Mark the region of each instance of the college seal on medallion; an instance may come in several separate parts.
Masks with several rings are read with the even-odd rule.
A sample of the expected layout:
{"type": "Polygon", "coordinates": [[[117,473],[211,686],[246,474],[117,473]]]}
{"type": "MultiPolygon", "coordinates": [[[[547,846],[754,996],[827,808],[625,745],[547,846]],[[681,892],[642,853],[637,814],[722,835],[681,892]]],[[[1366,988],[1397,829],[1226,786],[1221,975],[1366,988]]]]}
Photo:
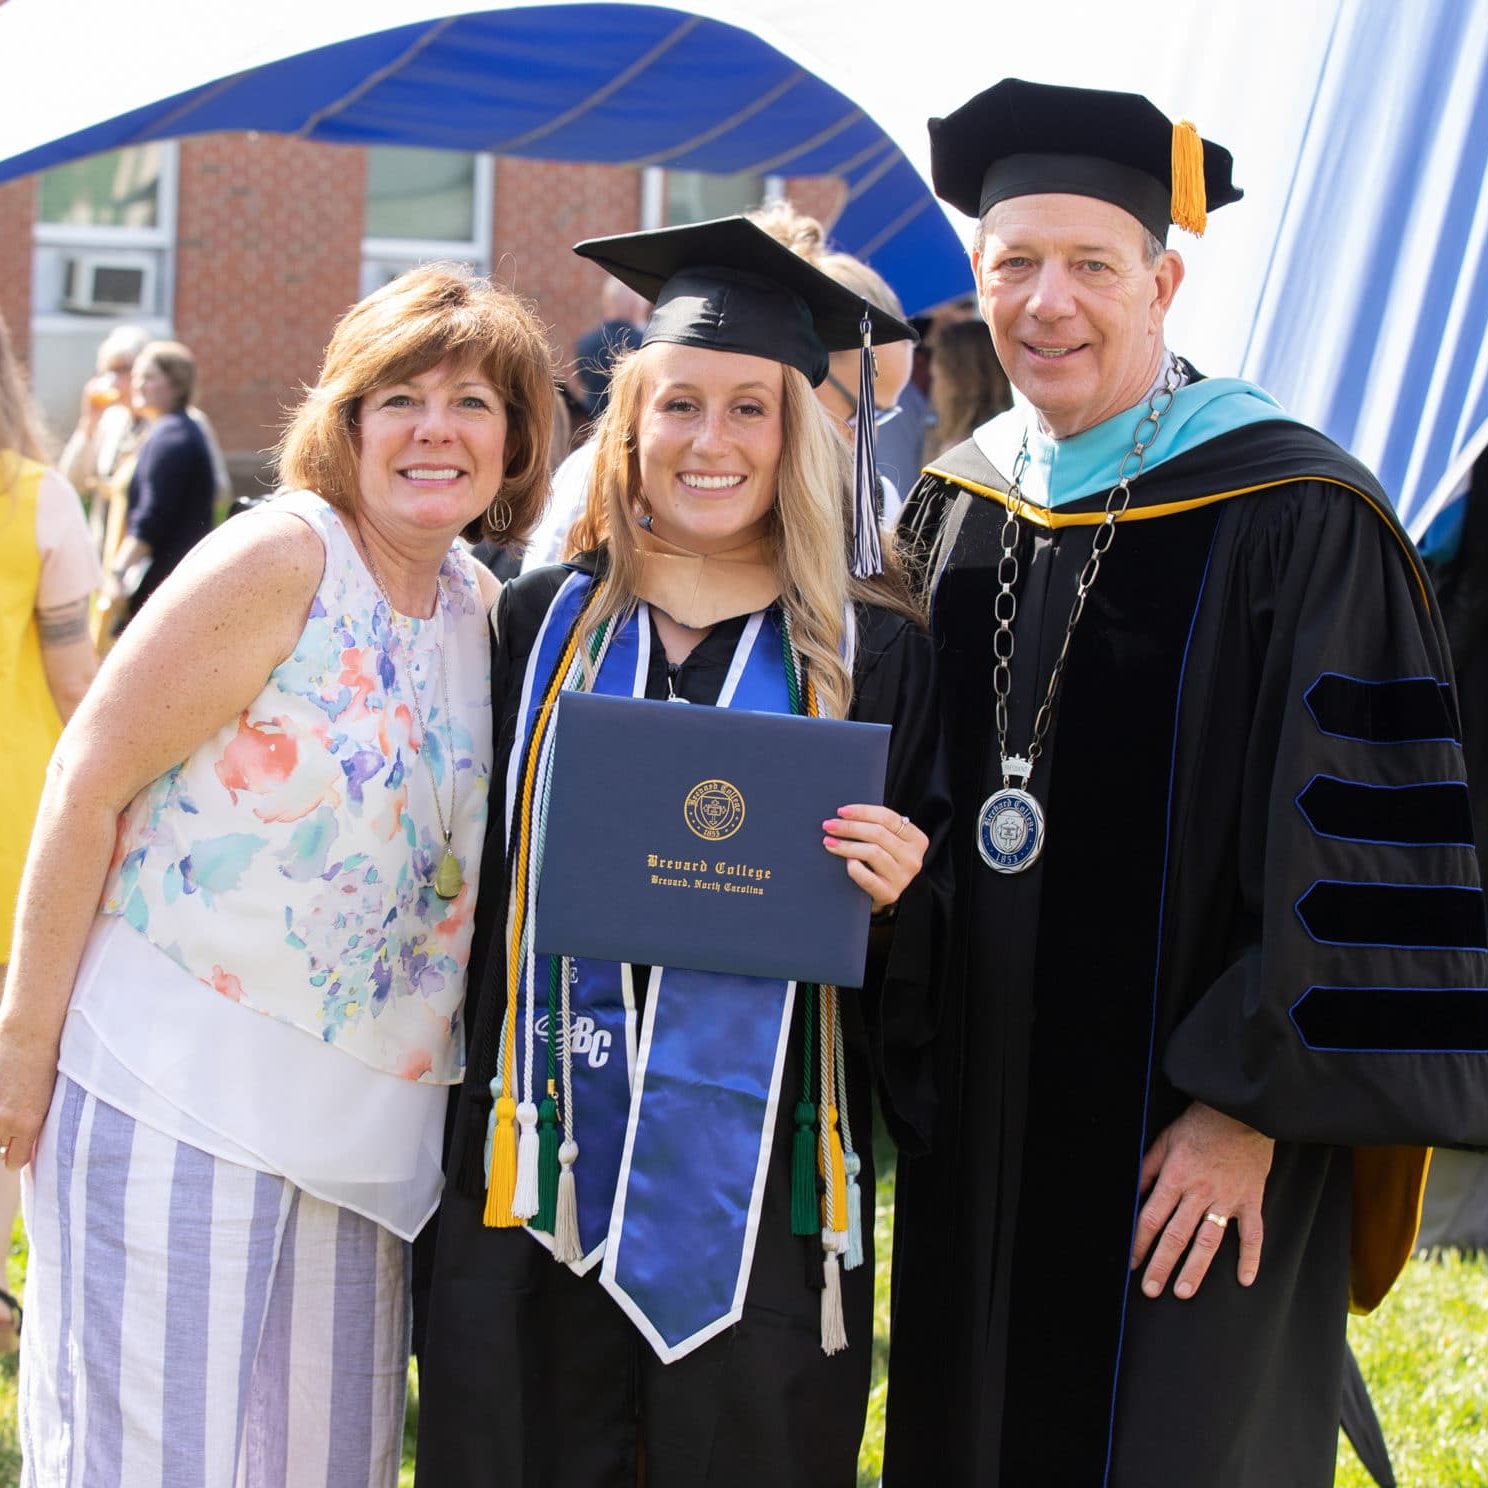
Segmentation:
{"type": "Polygon", "coordinates": [[[991,869],[1004,873],[1019,873],[1039,857],[1043,844],[1044,820],[1040,804],[1028,791],[1008,786],[989,797],[980,810],[977,826],[977,844],[982,858],[991,869]]]}
{"type": "Polygon", "coordinates": [[[698,837],[711,842],[726,839],[738,831],[745,818],[745,801],[738,789],[725,780],[711,779],[699,783],[687,795],[684,802],[684,818],[689,829],[698,837]]]}

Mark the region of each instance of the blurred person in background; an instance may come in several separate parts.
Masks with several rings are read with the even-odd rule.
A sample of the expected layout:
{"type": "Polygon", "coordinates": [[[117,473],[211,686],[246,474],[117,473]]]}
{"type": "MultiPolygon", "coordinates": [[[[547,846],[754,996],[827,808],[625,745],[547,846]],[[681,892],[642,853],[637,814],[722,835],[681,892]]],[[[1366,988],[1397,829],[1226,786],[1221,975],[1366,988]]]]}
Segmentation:
{"type": "MultiPolygon", "coordinates": [[[[0,319],[0,755],[6,767],[0,773],[0,978],[9,960],[15,904],[25,855],[52,748],[95,674],[96,661],[87,626],[88,602],[102,575],[77,494],[56,471],[45,466],[41,427],[13,354],[5,324],[0,319]]],[[[19,1198],[18,1177],[0,1168],[0,1256],[8,1250],[19,1198]]],[[[21,1310],[15,1299],[0,1286],[0,1353],[15,1351],[21,1310]]]]}
{"type": "Polygon", "coordinates": [[[612,367],[619,356],[639,346],[647,311],[646,302],[632,290],[610,276],[601,290],[601,320],[578,339],[575,349],[575,368],[571,381],[572,391],[582,404],[585,419],[591,422],[601,414],[607,404],[612,367]]]}
{"type": "Polygon", "coordinates": [[[1013,405],[1010,387],[999,363],[985,324],[979,318],[947,322],[933,335],[931,373],[931,402],[935,415],[929,464],[940,454],[971,437],[973,431],[1013,405]]]}
{"type": "MultiPolygon", "coordinates": [[[[0,1155],[23,1178],[30,1249],[19,1421],[28,1483],[197,1484],[204,1488],[393,1488],[399,1471],[407,1373],[410,1243],[438,1201],[446,1095],[464,1067],[462,1008],[491,767],[489,611],[496,585],[455,539],[480,517],[521,539],[545,491],[554,366],[540,323],[514,296],[446,265],[404,274],[346,313],[280,445],[281,495],[219,527],[178,566],[116,646],[55,751],[25,872],[0,1020],[0,1155]]],[[[135,375],[148,400],[168,353],[146,347],[135,375]]]]}
{"type": "MultiPolygon", "coordinates": [[[[114,476],[149,427],[137,416],[131,398],[131,374],[136,357],[152,338],[140,326],[124,325],[112,329],[98,347],[95,376],[84,385],[78,422],[67,441],[57,466],[86,501],[108,496],[114,476]]],[[[231,482],[216,435],[204,411],[189,405],[186,411],[201,430],[212,459],[214,485],[220,499],[231,497],[231,482]]],[[[105,502],[94,503],[94,534],[101,548],[105,502]]]]}
{"type": "Polygon", "coordinates": [[[215,487],[211,456],[200,426],[186,411],[195,388],[196,362],[188,348],[177,342],[148,342],[135,359],[131,375],[131,401],[134,412],[147,426],[137,447],[129,482],[124,534],[109,556],[103,597],[114,607],[126,608],[130,620],[186,554],[212,528],[215,487]]]}
{"type": "MultiPolygon", "coordinates": [[[[903,403],[913,366],[914,342],[903,341],[874,347],[875,368],[874,389],[876,458],[880,477],[881,521],[891,526],[902,502],[902,493],[917,479],[921,464],[924,419],[918,412],[907,418],[903,403]]],[[[905,315],[899,297],[877,271],[848,253],[830,250],[826,232],[818,220],[795,209],[788,200],[774,201],[748,215],[766,232],[877,309],[903,320],[905,315]]],[[[854,348],[832,353],[827,379],[816,389],[816,397],[850,438],[858,415],[858,351],[854,348]]]]}

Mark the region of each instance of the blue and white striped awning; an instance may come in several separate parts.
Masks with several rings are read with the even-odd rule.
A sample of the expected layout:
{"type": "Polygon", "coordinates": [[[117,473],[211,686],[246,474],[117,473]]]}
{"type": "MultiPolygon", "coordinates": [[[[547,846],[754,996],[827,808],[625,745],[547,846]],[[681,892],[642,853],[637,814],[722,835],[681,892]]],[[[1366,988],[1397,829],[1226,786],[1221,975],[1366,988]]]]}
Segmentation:
{"type": "MultiPolygon", "coordinates": [[[[123,144],[248,128],[340,144],[408,144],[520,156],[733,173],[840,176],[848,186],[847,204],[832,233],[844,249],[872,262],[898,289],[911,313],[966,291],[965,255],[954,231],[900,148],[862,108],[760,37],[721,20],[630,3],[493,9],[440,17],[356,35],[168,92],[130,111],[13,153],[0,164],[0,181],[123,144]]],[[[124,7],[145,27],[150,4],[124,7]]],[[[362,15],[365,8],[336,6],[337,13],[362,15]]]]}

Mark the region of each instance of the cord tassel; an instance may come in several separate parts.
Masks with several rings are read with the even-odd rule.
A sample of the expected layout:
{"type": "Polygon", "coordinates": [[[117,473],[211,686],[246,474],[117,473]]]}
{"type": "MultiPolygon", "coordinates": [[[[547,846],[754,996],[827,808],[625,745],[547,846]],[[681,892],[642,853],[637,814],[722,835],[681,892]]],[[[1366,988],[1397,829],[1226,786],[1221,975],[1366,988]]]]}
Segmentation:
{"type": "Polygon", "coordinates": [[[567,1264],[575,1263],[583,1258],[578,1228],[576,1190],[574,1167],[578,1153],[578,1144],[570,1139],[562,1143],[559,1152],[561,1170],[558,1182],[553,1254],[556,1261],[567,1264]]]}
{"type": "Polygon", "coordinates": [[[855,1151],[847,1151],[844,1157],[847,1193],[848,1239],[843,1265],[844,1270],[855,1269],[863,1264],[865,1258],[863,1244],[862,1217],[862,1194],[859,1182],[861,1159],[855,1151]]]}
{"type": "Polygon", "coordinates": [[[538,1108],[529,1100],[521,1102],[517,1108],[518,1137],[513,1212],[518,1219],[529,1220],[537,1213],[539,1205],[539,1143],[537,1127],[538,1108]]]}
{"type": "Polygon", "coordinates": [[[821,1223],[817,1162],[817,1111],[815,1105],[801,1100],[794,1109],[795,1132],[793,1141],[791,1177],[792,1185],[791,1214],[792,1234],[799,1236],[817,1235],[821,1223]]]}
{"type": "Polygon", "coordinates": [[[825,1228],[821,1233],[824,1258],[824,1283],[821,1300],[821,1345],[823,1353],[830,1356],[842,1351],[848,1346],[845,1324],[836,1234],[825,1228]]]}
{"type": "Polygon", "coordinates": [[[860,324],[861,342],[859,389],[855,437],[854,520],[852,574],[861,579],[880,575],[883,570],[879,520],[878,477],[875,452],[874,362],[871,336],[872,326],[866,299],[860,324]]]}
{"type": "Polygon", "coordinates": [[[1171,153],[1171,219],[1175,225],[1197,236],[1203,236],[1207,221],[1207,203],[1205,183],[1203,142],[1192,122],[1184,120],[1173,126],[1171,153]]]}
{"type": "Polygon", "coordinates": [[[538,1206],[532,1228],[552,1234],[555,1230],[559,1177],[559,1136],[556,1103],[551,1095],[545,1097],[538,1109],[538,1206]]]}
{"type": "Polygon", "coordinates": [[[503,1093],[496,1099],[489,1182],[484,1220],[488,1227],[515,1228],[519,1222],[512,1209],[516,1176],[516,1101],[503,1093]]]}

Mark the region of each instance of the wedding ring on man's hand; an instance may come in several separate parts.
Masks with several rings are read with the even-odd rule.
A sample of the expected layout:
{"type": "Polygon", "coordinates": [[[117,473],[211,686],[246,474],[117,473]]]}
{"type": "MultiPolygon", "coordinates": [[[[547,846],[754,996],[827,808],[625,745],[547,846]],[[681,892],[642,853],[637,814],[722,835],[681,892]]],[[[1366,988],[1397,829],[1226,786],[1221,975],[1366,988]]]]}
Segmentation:
{"type": "Polygon", "coordinates": [[[1206,1221],[1216,1225],[1222,1230],[1226,1228],[1229,1221],[1229,1217],[1210,1210],[1203,1216],[1206,1221]]]}
{"type": "Polygon", "coordinates": [[[0,1162],[4,1162],[8,1158],[9,1142],[0,1143],[0,1162]]]}
{"type": "Polygon", "coordinates": [[[893,835],[897,838],[902,838],[904,832],[909,823],[909,820],[906,814],[901,814],[901,818],[900,823],[893,835]]]}

